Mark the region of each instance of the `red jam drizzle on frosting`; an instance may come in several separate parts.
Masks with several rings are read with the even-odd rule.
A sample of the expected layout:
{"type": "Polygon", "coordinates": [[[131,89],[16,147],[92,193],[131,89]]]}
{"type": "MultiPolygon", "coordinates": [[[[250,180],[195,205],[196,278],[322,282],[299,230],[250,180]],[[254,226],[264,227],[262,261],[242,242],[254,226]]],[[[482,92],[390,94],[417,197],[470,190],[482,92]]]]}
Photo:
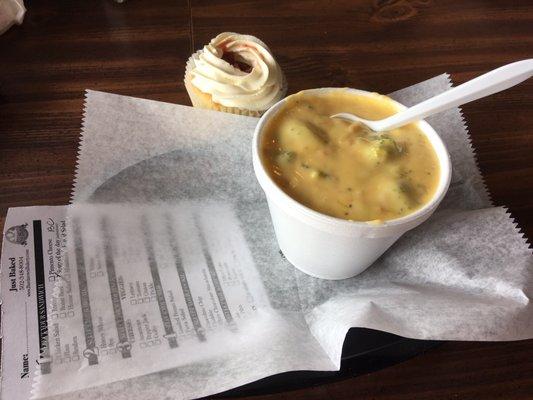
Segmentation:
{"type": "Polygon", "coordinates": [[[228,63],[238,69],[246,73],[250,73],[252,71],[253,67],[243,62],[236,59],[235,54],[236,53],[230,52],[226,52],[224,51],[222,56],[221,58],[228,63]]]}

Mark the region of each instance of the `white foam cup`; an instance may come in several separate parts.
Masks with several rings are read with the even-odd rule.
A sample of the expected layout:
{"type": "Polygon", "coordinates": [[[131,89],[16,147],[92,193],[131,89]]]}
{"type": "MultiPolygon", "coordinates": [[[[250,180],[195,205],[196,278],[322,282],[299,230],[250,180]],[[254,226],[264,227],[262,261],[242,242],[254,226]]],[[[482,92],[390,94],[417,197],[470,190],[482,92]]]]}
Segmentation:
{"type": "MultiPolygon", "coordinates": [[[[400,218],[385,221],[379,224],[368,222],[355,222],[329,216],[313,210],[296,201],[283,191],[270,177],[262,161],[260,147],[265,126],[283,105],[287,99],[283,99],[270,108],[261,118],[256,127],[253,140],[253,165],[256,176],[266,196],[277,240],[280,248],[287,260],[297,268],[307,274],[318,278],[339,280],[352,277],[364,271],[406,232],[419,225],[431,216],[444,197],[449,186],[451,175],[451,164],[447,149],[435,130],[425,121],[418,122],[419,127],[426,135],[436,152],[440,165],[440,176],[438,186],[432,199],[421,208],[410,214],[400,218]]],[[[319,94],[339,90],[348,90],[344,88],[309,89],[304,92],[319,94]]],[[[380,96],[374,93],[353,89],[347,89],[356,94],[371,97],[380,96]]],[[[396,103],[399,110],[404,109],[403,105],[396,103]]]]}

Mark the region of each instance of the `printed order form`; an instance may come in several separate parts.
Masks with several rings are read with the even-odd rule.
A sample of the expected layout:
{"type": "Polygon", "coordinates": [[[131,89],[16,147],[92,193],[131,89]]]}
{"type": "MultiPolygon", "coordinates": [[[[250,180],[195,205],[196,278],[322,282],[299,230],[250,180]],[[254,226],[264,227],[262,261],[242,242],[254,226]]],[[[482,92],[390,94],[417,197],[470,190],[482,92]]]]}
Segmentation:
{"type": "Polygon", "coordinates": [[[72,391],[88,382],[108,383],[114,379],[101,372],[120,369],[122,379],[167,369],[196,359],[200,349],[210,355],[222,350],[219,343],[228,343],[225,337],[239,329],[239,324],[256,313],[259,306],[266,304],[266,296],[256,276],[252,258],[232,210],[224,204],[211,203],[197,205],[185,203],[171,208],[133,208],[119,211],[110,206],[88,206],[77,209],[71,206],[11,208],[6,218],[1,265],[3,310],[2,399],[25,400],[30,398],[35,374],[42,374],[42,382],[47,382],[46,376],[60,375],[72,369],[80,370],[79,382],[62,382],[57,393],[72,391]],[[221,223],[212,224],[215,219],[221,223]]]}

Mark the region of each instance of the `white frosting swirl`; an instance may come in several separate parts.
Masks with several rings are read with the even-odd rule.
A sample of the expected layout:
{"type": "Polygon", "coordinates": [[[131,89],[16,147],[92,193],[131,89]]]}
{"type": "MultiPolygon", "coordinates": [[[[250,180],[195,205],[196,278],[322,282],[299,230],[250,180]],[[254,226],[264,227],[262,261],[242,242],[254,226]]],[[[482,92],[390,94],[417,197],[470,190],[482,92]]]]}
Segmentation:
{"type": "Polygon", "coordinates": [[[192,71],[192,84],[201,91],[212,96],[213,101],[227,107],[235,107],[261,111],[267,109],[279,100],[282,96],[283,76],[280,68],[265,44],[253,36],[226,32],[220,34],[201,50],[193,56],[194,67],[192,71]],[[232,53],[236,61],[249,65],[251,68],[251,72],[245,72],[222,59],[224,53],[232,53]]]}

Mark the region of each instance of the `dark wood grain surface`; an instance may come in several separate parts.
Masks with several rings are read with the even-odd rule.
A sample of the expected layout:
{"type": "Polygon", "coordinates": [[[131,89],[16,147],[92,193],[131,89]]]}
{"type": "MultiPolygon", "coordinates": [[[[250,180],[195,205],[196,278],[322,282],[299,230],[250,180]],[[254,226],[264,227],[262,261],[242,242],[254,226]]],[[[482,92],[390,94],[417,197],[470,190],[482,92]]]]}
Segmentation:
{"type": "MultiPolygon", "coordinates": [[[[533,3],[529,1],[491,0],[433,1],[429,0],[289,1],[223,1],[129,0],[122,5],[109,1],[35,1],[27,2],[28,11],[24,24],[0,36],[0,226],[9,207],[44,204],[64,204],[68,202],[75,162],[84,90],[88,88],[182,104],[190,104],[182,82],[186,58],[222,30],[253,34],[263,39],[273,50],[288,78],[290,92],[320,86],[347,86],[387,93],[447,71],[458,84],[499,65],[533,56],[533,3]]],[[[332,384],[258,398],[327,399],[533,399],[533,344],[531,340],[511,343],[480,343],[450,342],[411,360],[378,372],[332,384]]],[[[533,79],[522,85],[463,107],[479,162],[495,204],[508,206],[527,236],[533,238],[533,79]]]]}

